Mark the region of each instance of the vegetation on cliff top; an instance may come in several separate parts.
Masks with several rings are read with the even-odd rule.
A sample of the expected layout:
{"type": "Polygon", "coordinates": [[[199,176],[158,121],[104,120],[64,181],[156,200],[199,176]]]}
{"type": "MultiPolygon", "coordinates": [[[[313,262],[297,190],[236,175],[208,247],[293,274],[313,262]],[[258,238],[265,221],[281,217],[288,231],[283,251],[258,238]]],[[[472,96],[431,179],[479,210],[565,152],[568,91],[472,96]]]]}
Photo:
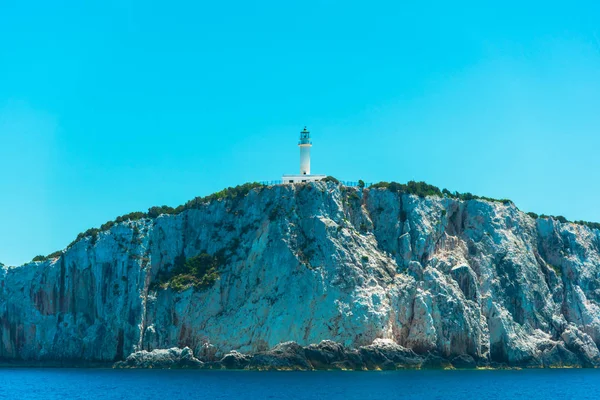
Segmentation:
{"type": "Polygon", "coordinates": [[[539,219],[537,218],[546,219],[552,218],[562,223],[573,223],[579,225],[585,226],[591,229],[596,229],[600,230],[600,223],[594,222],[583,221],[583,220],[570,221],[563,216],[560,215],[558,216],[547,215],[543,214],[539,215],[533,212],[528,212],[527,215],[534,219],[539,219]]]}
{"type": "Polygon", "coordinates": [[[40,255],[35,256],[32,260],[32,262],[39,262],[57,258],[61,256],[63,252],[61,251],[63,250],[58,250],[46,256],[40,255]]]}
{"type": "Polygon", "coordinates": [[[336,184],[338,184],[340,183],[339,180],[332,176],[328,176],[320,180],[323,182],[332,182],[336,184]]]}
{"type": "Polygon", "coordinates": [[[148,209],[148,212],[141,212],[139,211],[126,214],[118,217],[113,221],[109,221],[101,225],[101,228],[91,228],[84,232],[79,233],[77,237],[68,247],[70,247],[78,241],[86,237],[90,237],[93,243],[95,242],[99,233],[108,230],[118,223],[129,221],[135,221],[148,218],[153,219],[163,214],[174,215],[190,209],[197,209],[206,204],[216,200],[227,199],[236,199],[244,197],[252,190],[256,188],[262,188],[266,186],[262,184],[254,182],[227,188],[215,193],[202,197],[197,197],[175,208],[166,205],[160,206],[155,206],[148,209]]]}
{"type": "MultiPolygon", "coordinates": [[[[204,205],[217,200],[233,200],[245,197],[251,190],[266,187],[266,185],[254,182],[227,188],[215,193],[202,197],[197,197],[175,208],[166,205],[150,207],[147,212],[134,212],[117,217],[114,221],[107,222],[99,228],[92,228],[79,234],[69,247],[81,239],[89,236],[94,244],[100,232],[108,230],[116,224],[127,221],[135,221],[148,218],[152,219],[164,214],[174,215],[190,209],[197,209],[204,205]]],[[[379,182],[369,186],[369,189],[385,189],[393,192],[409,194],[424,197],[428,196],[443,197],[465,201],[472,200],[482,200],[507,204],[512,204],[512,200],[504,199],[497,199],[465,193],[453,192],[422,182],[410,181],[404,184],[393,182],[379,182]]],[[[527,213],[533,218],[553,218],[562,223],[572,222],[561,216],[538,215],[534,213],[527,213]]],[[[586,226],[592,229],[600,229],[600,223],[581,221],[572,221],[573,223],[586,226]]],[[[59,256],[60,251],[47,256],[36,256],[33,261],[42,261],[59,256]]],[[[321,181],[340,184],[339,180],[332,176],[328,176],[321,181]]],[[[363,181],[359,179],[359,188],[363,189],[365,185],[363,181]]]]}
{"type": "Polygon", "coordinates": [[[468,193],[451,192],[447,189],[440,190],[438,187],[422,182],[410,181],[406,184],[402,184],[395,182],[381,182],[373,184],[368,188],[373,189],[382,188],[390,190],[390,191],[415,195],[421,197],[431,196],[438,197],[446,197],[465,201],[470,200],[483,200],[496,202],[500,202],[504,204],[512,203],[512,201],[505,199],[497,199],[481,196],[477,196],[467,192],[468,193]]]}
{"type": "MultiPolygon", "coordinates": [[[[496,199],[483,196],[479,196],[468,193],[451,192],[446,189],[441,190],[437,187],[423,182],[410,181],[406,184],[402,184],[395,182],[382,182],[376,183],[370,186],[371,189],[383,188],[391,191],[416,195],[420,197],[432,196],[437,197],[445,197],[464,201],[473,200],[482,200],[494,202],[499,202],[505,204],[512,204],[513,202],[507,199],[496,199]]],[[[572,223],[585,226],[591,229],[600,229],[600,223],[584,221],[580,220],[576,221],[570,221],[563,216],[554,216],[529,212],[528,215],[534,219],[540,218],[545,219],[551,218],[563,223],[572,223]]]]}

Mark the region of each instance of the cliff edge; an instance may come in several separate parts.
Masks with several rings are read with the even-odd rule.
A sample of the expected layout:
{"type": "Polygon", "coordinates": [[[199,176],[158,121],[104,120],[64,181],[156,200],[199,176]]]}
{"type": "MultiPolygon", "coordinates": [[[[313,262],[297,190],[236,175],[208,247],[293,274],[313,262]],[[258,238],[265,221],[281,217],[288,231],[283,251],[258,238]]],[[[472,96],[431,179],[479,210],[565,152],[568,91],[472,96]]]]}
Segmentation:
{"type": "Polygon", "coordinates": [[[600,366],[600,230],[544,218],[535,219],[517,209],[512,203],[417,196],[382,188],[365,189],[345,187],[332,182],[256,187],[235,195],[198,201],[177,213],[123,220],[80,238],[65,250],[46,260],[17,267],[0,266],[0,361],[49,361],[64,360],[98,362],[120,361],[137,352],[144,361],[154,349],[184,348],[195,366],[226,358],[245,367],[263,359],[291,340],[303,356],[310,355],[325,367],[327,357],[310,352],[311,345],[339,346],[345,354],[364,353],[358,367],[342,359],[350,368],[369,369],[367,349],[386,347],[407,357],[406,365],[426,365],[425,360],[465,360],[470,365],[497,365],[527,367],[600,366]]]}

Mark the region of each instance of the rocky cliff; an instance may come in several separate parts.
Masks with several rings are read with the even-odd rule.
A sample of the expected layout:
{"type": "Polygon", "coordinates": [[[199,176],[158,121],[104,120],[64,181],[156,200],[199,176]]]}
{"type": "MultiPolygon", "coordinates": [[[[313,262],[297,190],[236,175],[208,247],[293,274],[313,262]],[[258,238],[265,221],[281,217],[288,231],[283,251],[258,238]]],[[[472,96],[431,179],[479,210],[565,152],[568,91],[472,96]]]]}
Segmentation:
{"type": "Polygon", "coordinates": [[[293,341],[306,349],[327,339],[349,349],[369,348],[375,342],[425,358],[472,360],[479,365],[536,366],[595,366],[600,365],[600,231],[551,219],[534,219],[518,210],[512,203],[415,196],[384,189],[347,188],[331,182],[258,187],[243,195],[206,201],[177,214],[117,223],[107,230],[75,242],[57,258],[16,267],[0,266],[0,360],[31,360],[116,361],[143,350],[189,347],[200,360],[217,360],[227,354],[264,354],[282,342],[293,341]],[[176,287],[163,277],[175,274],[178,263],[202,253],[219,256],[217,279],[203,285],[176,287]]]}

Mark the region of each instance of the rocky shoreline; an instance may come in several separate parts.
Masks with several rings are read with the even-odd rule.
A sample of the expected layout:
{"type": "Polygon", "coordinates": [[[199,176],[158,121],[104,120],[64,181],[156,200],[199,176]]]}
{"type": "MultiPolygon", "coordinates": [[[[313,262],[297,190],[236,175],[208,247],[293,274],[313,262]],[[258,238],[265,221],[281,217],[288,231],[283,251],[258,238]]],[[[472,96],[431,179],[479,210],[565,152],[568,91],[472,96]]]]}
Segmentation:
{"type": "Polygon", "coordinates": [[[561,352],[551,352],[545,357],[520,366],[511,366],[482,359],[476,360],[468,355],[456,356],[450,360],[434,354],[420,355],[389,340],[377,340],[371,345],[353,349],[332,341],[326,340],[304,347],[294,342],[281,343],[270,350],[253,354],[244,354],[233,350],[220,358],[213,357],[196,357],[189,347],[134,352],[126,360],[114,363],[113,368],[122,369],[136,368],[161,369],[245,370],[264,371],[299,371],[322,370],[371,371],[384,370],[427,369],[504,369],[527,368],[565,368],[598,367],[590,364],[586,365],[574,356],[571,359],[572,363],[564,363],[561,352]]]}
{"type": "Polygon", "coordinates": [[[535,368],[599,368],[597,364],[578,358],[572,353],[558,345],[548,351],[541,358],[535,358],[521,365],[509,365],[482,359],[477,360],[469,355],[461,355],[448,359],[432,353],[421,355],[390,340],[376,339],[372,345],[356,348],[347,348],[340,344],[329,340],[303,347],[292,341],[282,343],[269,350],[252,354],[246,354],[233,350],[219,357],[211,344],[204,345],[199,353],[195,354],[189,347],[138,351],[129,355],[125,360],[114,362],[70,360],[0,360],[0,368],[78,368],[131,369],[178,369],[223,370],[278,371],[332,371],[336,370],[347,371],[415,370],[420,369],[487,369],[491,370],[535,368]]]}

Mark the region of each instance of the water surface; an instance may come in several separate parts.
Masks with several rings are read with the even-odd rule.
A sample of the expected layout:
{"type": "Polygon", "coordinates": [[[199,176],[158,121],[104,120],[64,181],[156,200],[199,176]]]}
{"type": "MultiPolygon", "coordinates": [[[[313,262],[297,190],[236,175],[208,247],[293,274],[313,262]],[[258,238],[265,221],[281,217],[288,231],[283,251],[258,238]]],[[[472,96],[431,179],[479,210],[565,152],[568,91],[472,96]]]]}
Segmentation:
{"type": "Polygon", "coordinates": [[[600,370],[532,370],[510,371],[404,371],[382,372],[262,372],[226,371],[139,370],[81,369],[0,369],[0,399],[86,399],[150,399],[173,400],[210,399],[325,399],[329,400],[346,399],[491,399],[504,398],[533,400],[540,399],[600,399],[600,370]]]}

